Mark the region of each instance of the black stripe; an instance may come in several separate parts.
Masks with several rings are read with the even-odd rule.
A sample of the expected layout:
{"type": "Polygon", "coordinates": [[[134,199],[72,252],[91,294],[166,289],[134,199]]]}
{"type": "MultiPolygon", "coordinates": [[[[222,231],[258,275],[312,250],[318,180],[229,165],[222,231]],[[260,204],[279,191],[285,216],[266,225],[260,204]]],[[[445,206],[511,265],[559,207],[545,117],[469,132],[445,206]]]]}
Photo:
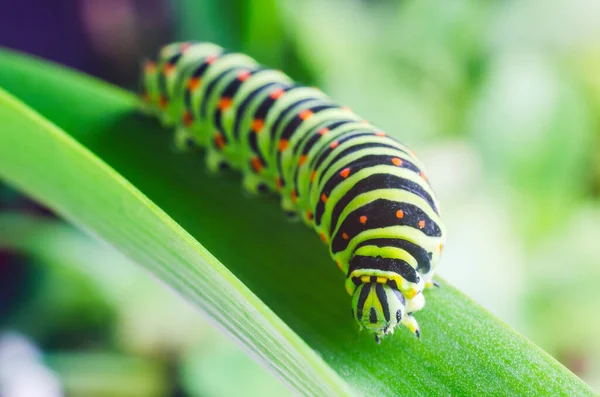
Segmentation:
{"type": "MultiPolygon", "coordinates": [[[[159,93],[169,100],[170,99],[167,92],[166,77],[162,69],[158,71],[158,77],[159,93]]],[[[162,67],[169,65],[176,67],[177,62],[181,57],[183,53],[179,52],[174,55],[170,57],[162,67]]]]}
{"type": "MultiPolygon", "coordinates": [[[[294,156],[297,156],[297,153],[302,145],[304,140],[308,139],[308,141],[302,149],[302,155],[307,155],[311,149],[323,136],[317,132],[322,128],[327,128],[331,131],[345,124],[355,121],[357,121],[353,119],[346,119],[342,120],[336,120],[332,122],[328,121],[313,128],[313,134],[307,134],[302,140],[299,144],[294,147],[294,156]]],[[[295,191],[299,193],[299,176],[300,166],[294,166],[294,174],[293,178],[295,191]]]]}
{"type": "MultiPolygon", "coordinates": [[[[402,320],[402,313],[400,309],[399,308],[396,312],[396,319],[399,324],[402,320]]],[[[394,290],[397,296],[399,293],[398,291],[394,290]]]]}
{"type": "Polygon", "coordinates": [[[307,154],[317,141],[324,136],[317,132],[323,128],[327,128],[330,132],[331,131],[340,126],[351,122],[355,122],[356,119],[349,118],[347,119],[328,120],[319,125],[314,127],[312,131],[312,135],[308,134],[304,137],[302,139],[297,146],[294,147],[294,156],[297,156],[302,147],[302,154],[307,154]],[[306,141],[306,144],[303,143],[306,141]]]}
{"type": "MultiPolygon", "coordinates": [[[[200,65],[196,66],[191,78],[197,78],[201,80],[206,72],[210,65],[206,60],[212,56],[208,54],[204,59],[200,65]]],[[[192,92],[185,88],[185,99],[184,97],[186,109],[191,112],[192,108],[191,100],[191,96],[192,92]]],[[[215,60],[228,53],[226,52],[221,52],[213,55],[217,58],[215,60]]]]}
{"type": "Polygon", "coordinates": [[[369,317],[369,321],[374,324],[375,323],[377,323],[377,315],[376,311],[374,307],[371,307],[370,310],[369,317]]]}
{"type": "MultiPolygon", "coordinates": [[[[327,157],[331,151],[336,150],[330,148],[329,144],[336,140],[338,141],[338,146],[339,146],[351,140],[366,136],[376,136],[381,140],[380,146],[393,148],[410,156],[409,152],[397,146],[402,146],[402,144],[396,140],[387,136],[381,137],[377,135],[378,131],[362,130],[366,133],[347,133],[332,139],[324,149],[320,153],[317,162],[314,166],[315,170],[319,168],[321,164],[327,157]],[[399,144],[395,146],[389,143],[383,143],[387,141],[392,141],[399,144]]],[[[348,153],[355,151],[356,146],[351,146],[335,157],[329,164],[332,164],[348,153]]],[[[369,144],[367,142],[363,145],[369,144]]],[[[378,144],[373,146],[379,146],[378,144]]]]}
{"type": "Polygon", "coordinates": [[[191,107],[191,103],[192,91],[186,88],[184,90],[184,106],[187,111],[190,111],[191,107]]]}
{"type": "Polygon", "coordinates": [[[401,259],[364,256],[354,256],[350,261],[348,273],[349,274],[358,269],[378,270],[392,272],[406,280],[413,283],[418,283],[419,279],[417,271],[406,262],[401,259]]]}
{"type": "Polygon", "coordinates": [[[278,83],[272,82],[268,82],[263,85],[258,87],[250,93],[248,95],[237,108],[236,111],[234,127],[234,138],[239,141],[240,130],[240,126],[243,119],[245,113],[252,100],[262,91],[273,86],[278,85],[278,83]]]}
{"type": "Polygon", "coordinates": [[[341,140],[346,141],[352,139],[367,136],[371,136],[375,134],[373,132],[359,128],[356,130],[349,131],[339,136],[328,137],[330,138],[311,162],[310,169],[317,170],[328,155],[333,149],[330,147],[332,143],[336,141],[340,142],[341,140]]]}
{"type": "Polygon", "coordinates": [[[427,274],[430,270],[432,253],[428,253],[424,248],[414,243],[404,239],[384,238],[367,240],[357,245],[354,251],[355,252],[362,247],[366,246],[389,247],[399,248],[409,253],[417,262],[417,271],[423,274],[427,274]]]}
{"type": "MultiPolygon", "coordinates": [[[[235,95],[241,86],[243,82],[238,78],[237,74],[232,81],[228,84],[220,95],[220,98],[229,98],[233,101],[235,95]]],[[[225,132],[222,123],[222,111],[217,106],[214,110],[214,118],[213,123],[217,130],[225,132]]],[[[256,70],[243,68],[240,68],[239,73],[247,71],[252,75],[256,73],[256,70]]]]}
{"type": "MultiPolygon", "coordinates": [[[[393,164],[392,161],[396,156],[384,155],[368,155],[355,160],[347,164],[344,168],[349,168],[355,172],[374,166],[385,164],[393,164]]],[[[351,201],[346,201],[345,199],[349,192],[339,200],[345,204],[342,205],[336,204],[331,216],[330,231],[330,235],[332,234],[338,221],[338,219],[346,205],[351,201]]],[[[413,164],[403,159],[401,166],[399,167],[408,169],[418,173],[421,171],[413,164]]],[[[334,176],[341,178],[338,171],[334,176]]],[[[318,207],[314,209],[316,213],[318,207]]],[[[322,202],[320,200],[317,205],[322,202]]]]}
{"type": "MultiPolygon", "coordinates": [[[[271,109],[273,105],[278,98],[274,99],[269,95],[267,95],[258,106],[255,112],[252,116],[252,120],[259,119],[265,121],[268,113],[271,109]]],[[[258,146],[258,136],[251,131],[248,135],[249,144],[252,151],[254,155],[258,156],[262,164],[266,166],[266,160],[258,146]]],[[[286,92],[298,87],[282,84],[277,83],[275,84],[279,86],[286,92]]],[[[252,172],[255,172],[252,167],[252,172]]]]}
{"type": "MultiPolygon", "coordinates": [[[[250,132],[248,136],[248,139],[249,145],[253,155],[257,156],[260,160],[262,164],[266,166],[266,160],[260,150],[258,146],[258,135],[252,132],[250,132]]],[[[256,173],[255,172],[255,169],[251,168],[252,172],[256,173]]]]}
{"type": "MultiPolygon", "coordinates": [[[[238,74],[234,80],[230,82],[230,83],[224,90],[220,96],[233,98],[241,86],[246,80],[240,80],[238,74]]],[[[249,74],[248,80],[253,76],[258,74],[269,69],[262,68],[255,66],[252,67],[245,68],[241,67],[239,73],[246,72],[246,70],[249,74]]]]}
{"type": "Polygon", "coordinates": [[[311,111],[314,115],[324,110],[330,109],[336,106],[324,104],[320,104],[303,110],[299,110],[297,115],[289,121],[287,125],[284,126],[283,131],[279,139],[289,139],[300,125],[301,125],[304,120],[300,117],[300,113],[306,110],[311,111]]]}
{"type": "MultiPolygon", "coordinates": [[[[294,117],[284,126],[283,131],[278,140],[287,140],[289,141],[300,125],[305,121],[300,116],[300,112],[306,110],[310,111],[315,115],[321,111],[333,108],[333,105],[317,105],[303,110],[299,110],[297,115],[294,117]]],[[[282,164],[282,152],[275,148],[276,152],[276,157],[277,167],[279,175],[283,175],[282,164]]],[[[284,182],[282,179],[282,186],[284,186],[284,182]]]]}
{"type": "Polygon", "coordinates": [[[241,67],[232,67],[225,70],[218,75],[211,81],[209,83],[204,93],[203,98],[200,109],[200,115],[204,120],[207,116],[207,108],[210,96],[213,91],[220,80],[233,71],[241,67]]]}
{"type": "Polygon", "coordinates": [[[370,284],[363,284],[357,303],[357,319],[360,320],[362,319],[363,309],[363,307],[368,296],[370,289],[370,284]]]}
{"type": "MultiPolygon", "coordinates": [[[[266,117],[272,106],[279,98],[273,99],[269,94],[264,100],[257,109],[255,113],[254,118],[266,119],[266,117]]],[[[278,83],[284,91],[286,93],[292,90],[301,87],[296,85],[290,85],[281,83],[281,84],[278,83]]]]}
{"type": "Polygon", "coordinates": [[[390,313],[386,293],[385,293],[383,285],[377,282],[376,287],[376,293],[382,307],[385,320],[388,322],[390,321],[390,313]]]}
{"type": "Polygon", "coordinates": [[[312,97],[307,97],[309,98],[304,98],[297,100],[281,111],[277,116],[275,122],[274,122],[270,131],[271,141],[274,145],[276,138],[276,132],[285,118],[285,116],[289,114],[299,106],[304,103],[317,99],[312,97]]]}
{"type": "Polygon", "coordinates": [[[392,226],[408,226],[416,229],[431,237],[441,237],[441,228],[420,208],[412,204],[384,199],[376,199],[350,213],[344,220],[332,240],[331,250],[334,253],[342,251],[347,247],[350,240],[363,231],[371,229],[384,228],[392,226]],[[367,216],[367,222],[363,225],[359,220],[361,216],[367,216]],[[399,210],[403,210],[403,217],[399,219],[396,215],[399,210]],[[423,228],[419,227],[420,220],[426,223],[423,228]],[[348,239],[343,239],[342,234],[347,233],[348,239]]]}
{"type": "MultiPolygon", "coordinates": [[[[424,199],[430,206],[437,215],[438,211],[431,197],[428,192],[424,190],[422,186],[415,182],[392,174],[384,173],[372,174],[357,182],[336,203],[331,217],[337,219],[347,205],[355,198],[361,194],[380,189],[396,189],[410,192],[424,199]]],[[[345,179],[339,174],[345,167],[339,169],[327,182],[321,192],[329,197],[332,191],[345,179]]],[[[325,209],[325,202],[319,201],[315,213],[315,223],[320,226],[321,218],[325,209]]],[[[351,169],[351,173],[356,173],[358,170],[351,169]]],[[[362,167],[361,171],[368,167],[362,167]]],[[[330,229],[330,234],[334,231],[330,229]]]]}
{"type": "MultiPolygon", "coordinates": [[[[399,150],[396,146],[380,142],[369,142],[350,146],[339,153],[328,163],[324,169],[319,172],[319,177],[317,183],[320,185],[325,175],[335,163],[344,157],[352,153],[365,149],[374,148],[376,147],[383,148],[399,150]]],[[[340,170],[344,168],[347,168],[343,166],[340,170]]]]}

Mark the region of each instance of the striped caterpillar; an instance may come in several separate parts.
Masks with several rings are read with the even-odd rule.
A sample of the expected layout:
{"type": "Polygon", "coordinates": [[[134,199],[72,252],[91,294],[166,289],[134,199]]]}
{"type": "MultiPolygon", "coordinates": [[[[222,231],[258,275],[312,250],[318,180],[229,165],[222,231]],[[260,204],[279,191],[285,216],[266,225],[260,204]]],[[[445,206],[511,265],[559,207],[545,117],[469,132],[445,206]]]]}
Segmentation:
{"type": "Polygon", "coordinates": [[[246,55],[226,51],[215,44],[186,42],[167,45],[161,49],[157,59],[144,62],[141,95],[145,110],[154,114],[167,126],[176,127],[175,140],[180,147],[190,142],[207,150],[207,167],[213,172],[227,166],[242,173],[244,189],[253,193],[272,191],[280,193],[282,210],[290,217],[300,217],[328,246],[333,259],[346,276],[345,288],[352,297],[352,314],[361,327],[371,332],[377,342],[401,323],[419,338],[420,330],[413,314],[426,305],[422,290],[436,284],[432,278],[434,268],[440,257],[444,241],[444,229],[439,216],[439,206],[420,163],[409,149],[348,109],[337,104],[318,89],[297,84],[280,71],[265,68],[246,55]]]}

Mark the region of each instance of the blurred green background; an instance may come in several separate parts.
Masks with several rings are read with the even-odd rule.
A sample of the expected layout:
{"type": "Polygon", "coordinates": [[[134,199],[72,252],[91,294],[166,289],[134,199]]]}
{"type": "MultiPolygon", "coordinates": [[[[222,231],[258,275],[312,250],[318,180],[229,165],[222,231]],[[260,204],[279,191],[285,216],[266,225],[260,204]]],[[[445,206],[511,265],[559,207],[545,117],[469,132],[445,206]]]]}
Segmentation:
{"type": "MultiPolygon", "coordinates": [[[[39,55],[135,90],[140,60],[173,40],[207,40],[246,53],[304,83],[315,85],[384,129],[398,131],[426,165],[441,202],[449,239],[439,271],[441,275],[558,359],[600,392],[600,128],[600,3],[592,0],[449,1],[423,0],[398,1],[386,0],[170,0],[24,0],[7,2],[0,16],[0,45],[39,55]]],[[[17,396],[33,387],[44,396],[255,396],[281,396],[291,394],[274,378],[145,271],[106,246],[63,223],[50,212],[3,185],[0,198],[0,396],[17,396]],[[3,235],[30,240],[25,250],[2,250],[3,235]]]]}

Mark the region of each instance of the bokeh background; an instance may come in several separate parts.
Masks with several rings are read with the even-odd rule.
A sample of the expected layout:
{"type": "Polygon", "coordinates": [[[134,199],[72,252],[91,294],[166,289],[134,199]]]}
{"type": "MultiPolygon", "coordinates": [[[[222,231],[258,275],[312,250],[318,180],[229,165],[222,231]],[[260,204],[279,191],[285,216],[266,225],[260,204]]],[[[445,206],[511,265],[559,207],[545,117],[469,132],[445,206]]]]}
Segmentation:
{"type": "MultiPolygon", "coordinates": [[[[531,339],[600,391],[600,66],[600,3],[593,0],[516,0],[508,1],[368,0],[21,0],[5,2],[0,13],[0,45],[40,56],[135,90],[140,60],[172,40],[206,40],[247,53],[268,66],[280,68],[299,81],[316,86],[386,130],[397,130],[425,163],[443,207],[449,238],[439,273],[507,323],[531,339]]],[[[14,227],[0,229],[0,395],[5,396],[285,396],[289,391],[156,280],[109,247],[62,223],[53,213],[5,186],[0,186],[0,216],[14,227]],[[24,233],[36,242],[23,251],[2,250],[2,236],[24,233]]]]}

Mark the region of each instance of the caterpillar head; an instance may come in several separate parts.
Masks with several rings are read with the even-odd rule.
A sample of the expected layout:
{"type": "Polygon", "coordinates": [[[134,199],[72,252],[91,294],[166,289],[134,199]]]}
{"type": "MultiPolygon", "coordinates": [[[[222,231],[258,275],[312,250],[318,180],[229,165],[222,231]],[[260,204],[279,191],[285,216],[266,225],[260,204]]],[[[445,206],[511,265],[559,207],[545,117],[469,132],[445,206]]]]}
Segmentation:
{"type": "Polygon", "coordinates": [[[391,332],[406,317],[406,302],[405,298],[400,291],[388,285],[374,282],[360,284],[355,290],[352,300],[353,315],[361,327],[374,334],[376,340],[379,344],[380,338],[391,332]]]}

